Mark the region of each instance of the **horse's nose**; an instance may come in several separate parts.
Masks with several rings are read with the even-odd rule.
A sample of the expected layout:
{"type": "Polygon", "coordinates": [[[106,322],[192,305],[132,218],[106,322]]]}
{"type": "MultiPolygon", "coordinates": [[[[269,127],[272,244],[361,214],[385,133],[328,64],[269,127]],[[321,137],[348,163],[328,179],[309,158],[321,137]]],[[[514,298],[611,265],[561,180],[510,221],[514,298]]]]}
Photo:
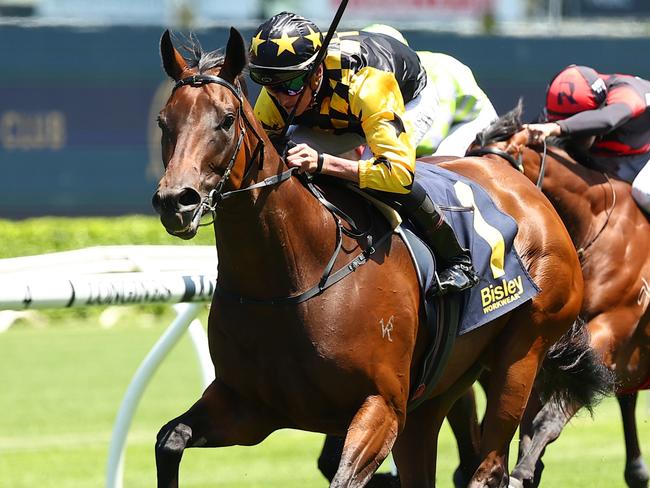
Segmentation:
{"type": "Polygon", "coordinates": [[[201,202],[201,197],[198,191],[190,187],[185,187],[178,189],[160,189],[152,196],[152,204],[154,208],[159,214],[166,213],[181,213],[194,210],[201,202]]]}

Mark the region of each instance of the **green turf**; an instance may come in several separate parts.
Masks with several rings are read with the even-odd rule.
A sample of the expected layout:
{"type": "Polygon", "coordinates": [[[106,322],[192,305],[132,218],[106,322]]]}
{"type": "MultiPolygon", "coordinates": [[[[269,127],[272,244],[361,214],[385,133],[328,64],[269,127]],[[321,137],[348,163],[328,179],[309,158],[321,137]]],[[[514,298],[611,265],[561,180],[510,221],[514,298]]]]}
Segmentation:
{"type": "MultiPolygon", "coordinates": [[[[169,314],[155,317],[138,312],[112,328],[102,328],[95,322],[85,322],[77,318],[39,326],[20,324],[0,336],[0,439],[0,488],[43,488],[102,487],[105,482],[107,451],[113,422],[124,392],[135,369],[171,319],[169,314]]],[[[181,481],[183,487],[326,487],[315,466],[322,435],[281,430],[259,446],[187,451],[181,467],[181,481]]],[[[617,406],[613,400],[607,400],[596,412],[595,422],[586,417],[576,420],[547,452],[544,487],[625,487],[622,480],[623,444],[617,406]]],[[[125,470],[125,488],[154,486],[155,474],[152,447],[156,432],[162,424],[189,406],[200,392],[198,368],[189,340],[184,338],[154,377],[139,407],[129,436],[125,470]]],[[[451,486],[450,475],[456,461],[454,445],[446,424],[440,440],[438,487],[451,486]]],[[[644,451],[649,452],[650,422],[648,398],[643,395],[637,408],[644,451]]]]}
{"type": "Polygon", "coordinates": [[[71,218],[49,217],[37,218],[15,221],[0,219],[0,233],[3,237],[0,241],[0,258],[31,255],[76,249],[100,245],[129,245],[148,244],[171,245],[214,245],[214,235],[212,229],[205,227],[192,241],[185,241],[172,236],[165,232],[158,218],[151,216],[133,215],[107,218],[71,218]]]}
{"type": "MultiPolygon", "coordinates": [[[[108,446],[116,414],[128,384],[139,364],[172,319],[168,307],[144,306],[111,310],[129,311],[123,321],[108,329],[99,326],[101,308],[49,311],[42,314],[42,320],[15,326],[0,337],[0,488],[83,488],[104,486],[108,446]]],[[[181,466],[182,487],[273,487],[294,488],[327,486],[315,468],[322,435],[282,430],[271,436],[261,446],[187,451],[181,466]]],[[[132,216],[107,219],[73,219],[45,218],[14,222],[0,219],[0,258],[102,245],[129,244],[214,244],[213,234],[204,230],[190,243],[169,237],[155,217],[132,216]]],[[[547,467],[542,486],[548,488],[560,487],[623,488],[623,440],[617,405],[611,398],[597,409],[595,422],[586,417],[575,420],[565,431],[560,441],[550,447],[545,457],[547,467]]],[[[130,432],[126,457],[124,487],[130,488],[155,486],[153,444],[157,431],[165,422],[186,409],[201,394],[198,368],[189,339],[184,338],[155,375],[139,407],[130,432]]],[[[456,460],[455,447],[448,428],[445,424],[440,440],[438,487],[448,487],[456,460]]],[[[650,455],[650,397],[640,397],[637,416],[643,450],[650,455]]]]}

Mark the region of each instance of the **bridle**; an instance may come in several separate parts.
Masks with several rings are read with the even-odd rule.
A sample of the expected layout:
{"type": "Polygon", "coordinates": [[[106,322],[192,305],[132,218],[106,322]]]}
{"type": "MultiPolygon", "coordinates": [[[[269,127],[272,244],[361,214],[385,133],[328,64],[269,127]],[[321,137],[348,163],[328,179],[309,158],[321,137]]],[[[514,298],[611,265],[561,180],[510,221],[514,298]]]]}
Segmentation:
{"type": "MultiPolygon", "coordinates": [[[[517,159],[507,152],[495,147],[482,147],[470,150],[465,156],[483,156],[489,154],[493,154],[501,157],[507,161],[515,168],[524,174],[523,159],[521,151],[517,159]]],[[[606,173],[602,172],[610,187],[612,194],[612,203],[606,212],[606,220],[594,237],[589,240],[587,244],[580,246],[577,250],[578,257],[582,260],[586,251],[597,239],[602,233],[607,226],[616,204],[616,191],[610,178],[606,173]]],[[[535,186],[541,191],[545,172],[546,160],[548,150],[546,140],[543,140],[543,150],[540,159],[540,165],[538,178],[535,186]]]]}
{"type": "MultiPolygon", "coordinates": [[[[223,192],[241,148],[246,132],[246,127],[251,130],[258,141],[248,162],[245,170],[243,179],[245,180],[254,166],[253,162],[257,157],[259,161],[259,168],[263,168],[264,158],[264,141],[246,115],[243,109],[243,96],[240,84],[235,85],[224,79],[215,75],[200,74],[190,76],[177,81],[173,88],[172,92],[183,86],[200,87],[209,84],[217,84],[226,88],[235,96],[239,103],[237,111],[240,131],[234,150],[219,182],[198,205],[192,218],[192,222],[199,221],[206,211],[210,211],[214,217],[217,206],[225,199],[236,193],[266,186],[274,185],[286,180],[292,175],[290,171],[268,178],[261,182],[244,188],[227,192],[223,192]]],[[[197,222],[197,226],[209,225],[213,222],[201,224],[197,222]]]]}
{"type": "MultiPolygon", "coordinates": [[[[524,173],[523,160],[523,154],[520,152],[516,160],[512,155],[505,151],[495,147],[481,147],[479,148],[473,149],[465,155],[469,157],[474,156],[482,156],[490,154],[499,156],[507,161],[516,169],[522,173],[524,173]]],[[[541,157],[539,175],[536,183],[536,187],[541,190],[543,182],[545,171],[547,151],[547,145],[545,139],[543,142],[543,151],[541,157]]]]}
{"type": "MultiPolygon", "coordinates": [[[[303,178],[305,186],[333,216],[337,226],[336,246],[317,284],[305,291],[296,295],[271,299],[259,299],[246,297],[226,291],[218,283],[214,292],[242,303],[249,303],[273,305],[288,305],[301,303],[319,294],[348,275],[367,262],[378,246],[387,241],[393,232],[384,233],[374,244],[367,231],[360,230],[351,217],[326,199],[320,190],[304,175],[296,175],[303,178]],[[342,233],[354,238],[366,238],[366,246],[352,261],[337,271],[333,271],[334,264],[342,246],[342,233]],[[346,221],[349,228],[342,226],[341,218],[346,221]]],[[[213,83],[220,85],[228,89],[239,101],[238,111],[240,133],[229,161],[218,183],[201,202],[197,207],[191,221],[198,226],[209,225],[213,223],[217,208],[222,201],[235,195],[255,189],[277,185],[289,179],[299,168],[293,167],[283,172],[246,187],[224,192],[225,185],[228,180],[242,145],[247,125],[258,141],[245,170],[243,180],[245,180],[254,166],[253,162],[259,154],[259,168],[263,168],[264,150],[264,142],[249,119],[245,116],[242,91],[239,84],[235,85],[217,75],[191,75],[178,81],[173,88],[172,92],[183,86],[199,87],[213,83]],[[213,221],[202,224],[198,222],[206,211],[210,211],[213,217],[213,221]]]]}

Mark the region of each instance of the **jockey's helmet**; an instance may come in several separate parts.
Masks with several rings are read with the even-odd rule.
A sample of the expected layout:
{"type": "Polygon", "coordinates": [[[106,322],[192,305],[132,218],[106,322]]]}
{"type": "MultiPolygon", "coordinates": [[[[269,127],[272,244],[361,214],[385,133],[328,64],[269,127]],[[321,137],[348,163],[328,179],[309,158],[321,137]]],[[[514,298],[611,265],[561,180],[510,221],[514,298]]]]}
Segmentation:
{"type": "Polygon", "coordinates": [[[299,90],[304,82],[305,76],[314,63],[323,40],[322,33],[314,23],[294,13],[283,12],[274,16],[260,25],[251,41],[249,67],[251,79],[261,85],[278,87],[286,85],[288,89],[299,90]]]}
{"type": "Polygon", "coordinates": [[[548,121],[554,121],[566,118],[580,112],[597,109],[605,102],[607,95],[607,87],[602,77],[594,69],[584,66],[570,65],[555,76],[547,87],[546,98],[546,115],[548,121]]]}
{"type": "Polygon", "coordinates": [[[399,41],[408,46],[409,45],[406,39],[400,31],[393,27],[385,24],[372,24],[361,29],[366,32],[377,33],[386,35],[398,40],[399,41]]]}

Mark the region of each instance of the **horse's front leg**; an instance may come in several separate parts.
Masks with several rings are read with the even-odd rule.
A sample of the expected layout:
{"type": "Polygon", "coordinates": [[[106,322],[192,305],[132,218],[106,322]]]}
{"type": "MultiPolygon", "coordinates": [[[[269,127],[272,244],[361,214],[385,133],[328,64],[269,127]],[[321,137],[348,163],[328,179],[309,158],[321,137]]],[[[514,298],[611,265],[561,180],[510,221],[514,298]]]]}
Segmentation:
{"type": "Polygon", "coordinates": [[[155,451],[158,488],[176,488],[179,483],[179,466],[184,450],[190,447],[220,447],[234,445],[253,445],[260,442],[278,427],[278,419],[258,405],[254,405],[242,398],[238,394],[216,379],[205,391],[202,396],[189,410],[162,427],[157,436],[155,451]]]}
{"type": "Polygon", "coordinates": [[[330,486],[331,488],[340,487],[352,488],[365,486],[368,481],[390,452],[398,432],[398,419],[396,411],[389,405],[383,397],[378,395],[368,397],[354,417],[348,429],[339,466],[330,486]]]}
{"type": "Polygon", "coordinates": [[[650,476],[646,465],[643,459],[639,444],[635,413],[637,398],[637,393],[623,395],[618,395],[617,398],[620,408],[623,422],[626,450],[626,458],[625,475],[626,484],[631,488],[647,488],[650,476]]]}
{"type": "Polygon", "coordinates": [[[454,404],[446,416],[457,443],[459,456],[459,464],[453,475],[453,483],[456,488],[465,488],[479,464],[478,455],[479,457],[480,425],[478,419],[476,401],[474,390],[471,386],[454,404]]]}

